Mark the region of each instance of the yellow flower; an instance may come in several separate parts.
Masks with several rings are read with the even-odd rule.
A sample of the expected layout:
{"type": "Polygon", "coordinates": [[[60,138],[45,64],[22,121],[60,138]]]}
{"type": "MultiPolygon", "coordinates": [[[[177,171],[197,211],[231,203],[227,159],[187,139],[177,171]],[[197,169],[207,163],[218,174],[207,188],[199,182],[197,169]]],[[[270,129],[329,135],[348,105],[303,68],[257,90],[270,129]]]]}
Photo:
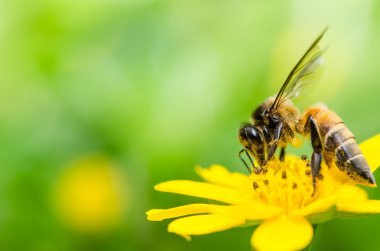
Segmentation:
{"type": "MultiPolygon", "coordinates": [[[[165,219],[181,217],[171,222],[168,227],[168,231],[182,236],[188,240],[194,235],[202,235],[220,231],[239,226],[258,225],[251,238],[251,245],[258,250],[299,250],[308,246],[313,237],[313,224],[321,223],[337,217],[380,213],[380,200],[369,200],[366,192],[357,186],[334,167],[328,168],[324,165],[318,180],[316,190],[314,194],[311,180],[309,162],[289,155],[283,162],[276,160],[268,162],[266,172],[256,173],[249,175],[230,172],[222,166],[214,165],[207,169],[196,168],[197,173],[207,182],[201,182],[185,180],[176,180],[161,183],[155,186],[156,191],[167,192],[202,198],[214,201],[219,204],[196,203],[167,209],[152,209],[147,212],[147,219],[153,221],[160,221],[165,219]],[[336,178],[337,173],[342,177],[336,178]]],[[[380,164],[380,156],[377,149],[380,144],[380,134],[359,145],[374,172],[380,164]]]]}

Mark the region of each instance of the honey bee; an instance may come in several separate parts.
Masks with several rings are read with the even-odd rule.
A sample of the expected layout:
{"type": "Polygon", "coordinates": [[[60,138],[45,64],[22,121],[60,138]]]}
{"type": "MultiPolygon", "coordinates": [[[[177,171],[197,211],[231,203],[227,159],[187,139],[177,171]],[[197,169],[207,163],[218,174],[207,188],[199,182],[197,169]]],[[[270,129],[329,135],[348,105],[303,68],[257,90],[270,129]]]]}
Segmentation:
{"type": "Polygon", "coordinates": [[[311,171],[314,190],[316,186],[316,178],[320,173],[322,158],[330,168],[333,162],[342,171],[358,183],[370,186],[376,184],[374,177],[370,170],[369,166],[358,145],[353,134],[346,126],[338,115],[333,111],[322,105],[318,105],[308,108],[302,115],[290,99],[300,95],[305,88],[314,84],[320,74],[323,63],[323,52],[318,44],[328,28],[326,28],[316,39],[292,70],[276,96],[270,97],[261,104],[251,115],[252,123],[244,124],[239,130],[238,139],[244,148],[239,153],[239,157],[251,173],[252,171],[242,157],[243,152],[247,155],[255,172],[261,172],[268,161],[273,158],[277,148],[281,148],[279,159],[284,161],[285,147],[289,144],[295,144],[297,134],[309,136],[313,150],[311,161],[311,171]],[[253,162],[252,157],[257,161],[258,167],[253,162]]]}

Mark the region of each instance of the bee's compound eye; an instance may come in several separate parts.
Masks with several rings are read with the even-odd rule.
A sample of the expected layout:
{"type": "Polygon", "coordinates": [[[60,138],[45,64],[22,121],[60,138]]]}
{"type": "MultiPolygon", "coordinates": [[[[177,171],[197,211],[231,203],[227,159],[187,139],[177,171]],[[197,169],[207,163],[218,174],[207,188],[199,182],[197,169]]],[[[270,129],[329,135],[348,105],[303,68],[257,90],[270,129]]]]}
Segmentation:
{"type": "Polygon", "coordinates": [[[260,145],[263,143],[262,138],[261,132],[255,127],[253,126],[248,126],[243,128],[244,132],[244,136],[247,141],[248,144],[249,142],[249,145],[260,145]]]}
{"type": "Polygon", "coordinates": [[[251,139],[252,138],[258,137],[259,136],[259,132],[255,127],[251,126],[247,127],[246,126],[245,130],[247,137],[251,139]]]}

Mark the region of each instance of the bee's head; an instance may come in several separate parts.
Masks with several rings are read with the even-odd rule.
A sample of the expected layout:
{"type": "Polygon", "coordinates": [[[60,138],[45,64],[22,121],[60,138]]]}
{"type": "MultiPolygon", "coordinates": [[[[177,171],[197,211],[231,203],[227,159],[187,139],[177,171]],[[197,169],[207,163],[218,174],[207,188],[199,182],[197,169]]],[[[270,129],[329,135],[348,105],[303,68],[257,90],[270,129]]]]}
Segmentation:
{"type": "Polygon", "coordinates": [[[250,124],[243,124],[239,130],[239,132],[238,139],[245,149],[248,149],[253,155],[259,163],[260,166],[263,163],[264,159],[264,141],[262,132],[256,127],[250,124]]]}

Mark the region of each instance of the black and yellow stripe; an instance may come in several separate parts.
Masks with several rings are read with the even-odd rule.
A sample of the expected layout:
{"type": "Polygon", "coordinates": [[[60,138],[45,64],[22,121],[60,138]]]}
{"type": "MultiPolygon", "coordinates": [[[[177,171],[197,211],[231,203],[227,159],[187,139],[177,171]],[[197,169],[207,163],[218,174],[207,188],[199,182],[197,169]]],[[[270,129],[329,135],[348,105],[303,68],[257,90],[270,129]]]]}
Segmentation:
{"type": "MultiPolygon", "coordinates": [[[[375,184],[375,180],[370,170],[370,168],[359,147],[352,132],[347,128],[343,122],[339,121],[339,122],[331,124],[329,128],[324,128],[329,130],[321,130],[327,133],[321,136],[324,140],[324,150],[327,155],[334,156],[333,159],[337,167],[348,174],[351,178],[360,183],[369,184],[375,184]]],[[[329,111],[326,113],[334,113],[334,117],[337,116],[333,111],[329,111]]]]}

